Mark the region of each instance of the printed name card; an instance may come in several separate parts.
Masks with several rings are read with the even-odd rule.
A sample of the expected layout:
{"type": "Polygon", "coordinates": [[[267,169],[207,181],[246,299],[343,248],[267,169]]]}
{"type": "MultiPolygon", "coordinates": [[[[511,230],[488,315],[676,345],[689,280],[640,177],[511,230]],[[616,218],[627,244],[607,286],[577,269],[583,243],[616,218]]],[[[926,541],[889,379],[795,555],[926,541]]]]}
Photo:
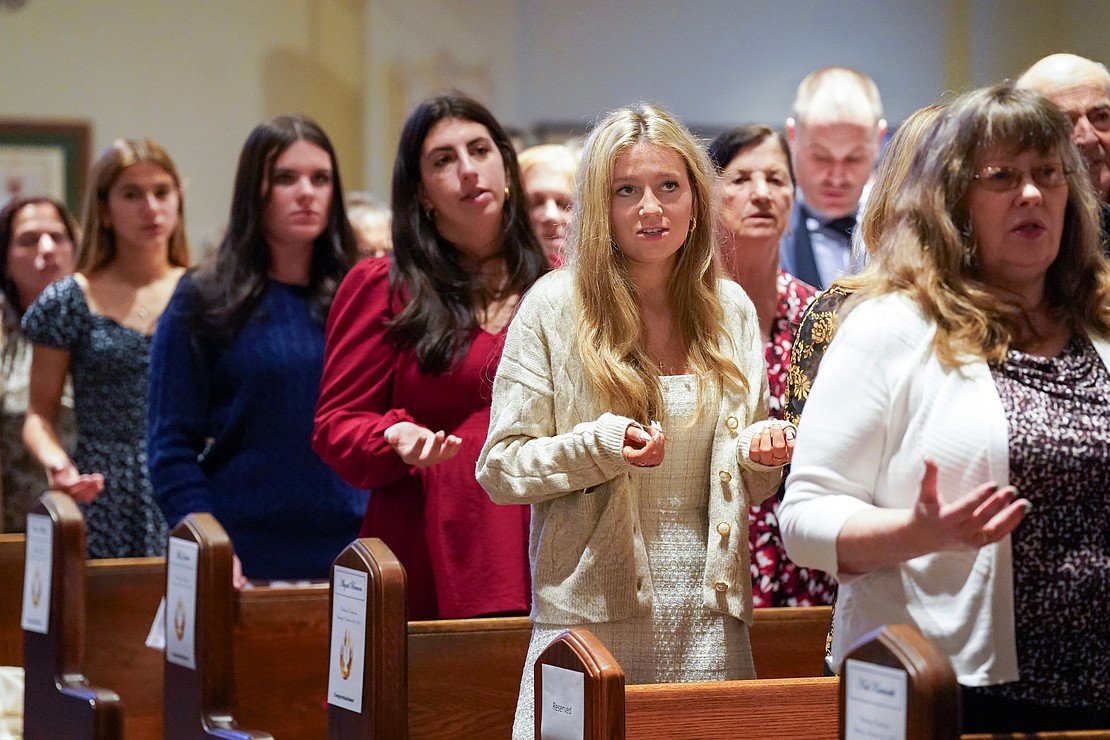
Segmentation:
{"type": "Polygon", "coordinates": [[[845,701],[845,740],[905,740],[907,720],[907,674],[904,670],[873,664],[858,660],[850,659],[845,662],[844,678],[846,690],[845,701]]]}
{"type": "Polygon", "coordinates": [[[199,557],[199,547],[197,543],[174,537],[170,537],[167,558],[167,583],[165,613],[165,640],[166,660],[177,665],[196,670],[195,636],[196,592],[199,557]]]}
{"type": "Polygon", "coordinates": [[[332,585],[333,603],[331,634],[331,647],[329,666],[328,703],[361,714],[363,690],[368,577],[366,573],[335,565],[332,585]]]}
{"type": "Polygon", "coordinates": [[[52,571],[53,539],[53,526],[50,516],[39,514],[28,514],[27,521],[25,566],[21,625],[22,629],[43,634],[48,634],[49,625],[52,571]]]}
{"type": "Polygon", "coordinates": [[[584,736],[584,673],[550,665],[542,664],[542,691],[541,740],[582,740],[584,736]]]}

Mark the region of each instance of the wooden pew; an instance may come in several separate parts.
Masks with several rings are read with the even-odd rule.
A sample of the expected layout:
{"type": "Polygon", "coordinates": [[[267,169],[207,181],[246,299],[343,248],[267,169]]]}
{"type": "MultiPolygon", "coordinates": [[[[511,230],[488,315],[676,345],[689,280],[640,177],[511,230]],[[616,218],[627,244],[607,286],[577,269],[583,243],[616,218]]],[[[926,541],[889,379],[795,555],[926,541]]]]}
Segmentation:
{"type": "MultiPolygon", "coordinates": [[[[615,740],[639,738],[691,739],[717,734],[738,739],[797,740],[836,740],[839,717],[837,678],[798,678],[624,686],[623,671],[605,648],[587,629],[575,628],[567,631],[548,647],[536,664],[537,738],[541,713],[544,664],[583,675],[583,700],[576,708],[584,713],[585,740],[615,740]]],[[[575,709],[569,701],[560,706],[569,713],[575,709]]]]}
{"type": "MultiPolygon", "coordinates": [[[[526,617],[408,622],[408,717],[411,738],[507,737],[510,729],[532,626],[526,617]]],[[[236,595],[234,627],[236,653],[234,683],[238,719],[247,726],[280,728],[280,737],[292,740],[321,738],[326,730],[326,698],[328,647],[328,585],[322,584],[296,588],[254,588],[236,595]]],[[[163,558],[88,561],[88,642],[85,662],[91,680],[115,688],[125,703],[125,737],[153,738],[162,731],[162,654],[143,645],[164,587],[163,558]]],[[[760,677],[820,676],[829,608],[757,609],[751,632],[755,664],[760,677]]],[[[22,586],[23,536],[0,534],[0,664],[22,665],[18,604],[22,586]]]]}
{"type": "Polygon", "coordinates": [[[406,575],[404,569],[380,539],[368,538],[354,541],[334,561],[331,574],[330,626],[328,686],[328,739],[333,740],[360,740],[374,737],[407,738],[407,636],[406,575]]]}
{"type": "Polygon", "coordinates": [[[85,528],[83,518],[75,502],[65,494],[49,492],[43,495],[28,516],[28,549],[24,582],[31,584],[23,600],[23,611],[26,616],[23,647],[27,660],[24,673],[24,737],[28,740],[74,739],[116,740],[122,737],[122,705],[116,692],[92,687],[82,672],[85,641],[85,528]]]}
{"type": "Polygon", "coordinates": [[[20,623],[21,606],[23,583],[25,536],[21,534],[0,534],[0,665],[15,666],[22,666],[23,638],[20,623]]]}
{"type": "MultiPolygon", "coordinates": [[[[536,663],[536,737],[540,730],[544,664],[582,675],[580,689],[547,699],[561,712],[579,712],[585,740],[663,739],[684,740],[719,735],[742,740],[747,738],[832,740],[845,737],[842,721],[852,711],[844,708],[846,684],[854,677],[806,678],[624,686],[623,672],[604,646],[587,630],[575,628],[556,638],[536,663]]],[[[950,666],[914,628],[902,625],[877,631],[861,642],[848,656],[883,666],[901,665],[908,675],[907,740],[943,740],[957,737],[959,688],[950,666]]],[[[975,734],[958,735],[961,740],[1089,740],[1110,738],[1110,729],[1097,731],[975,734]]]]}
{"type": "MultiPolygon", "coordinates": [[[[407,649],[409,677],[407,683],[383,687],[396,693],[388,703],[405,703],[400,694],[407,688],[408,735],[415,738],[507,737],[511,731],[520,680],[530,638],[531,624],[526,618],[408,623],[408,641],[401,645],[395,636],[379,635],[380,644],[368,644],[368,654],[399,662],[398,656],[407,649]]],[[[819,677],[823,668],[824,645],[831,614],[829,607],[756,610],[752,632],[753,655],[758,671],[773,677],[819,677]]],[[[354,552],[340,557],[348,564],[370,574],[370,599],[389,598],[372,577],[401,567],[381,542],[367,540],[354,552]]],[[[395,726],[395,718],[381,716],[366,721],[365,727],[395,726]]],[[[392,608],[395,615],[405,608],[402,594],[391,592],[401,602],[392,608]]],[[[346,730],[333,734],[334,738],[347,737],[346,730]]],[[[367,735],[363,737],[389,737],[393,735],[367,735]]]]}
{"type": "Polygon", "coordinates": [[[240,729],[232,714],[234,636],[228,627],[233,624],[232,547],[227,534],[209,513],[187,515],[171,532],[167,556],[166,597],[166,644],[163,688],[163,736],[168,740],[202,740],[206,738],[223,738],[227,740],[273,740],[268,733],[240,729]]]}
{"type": "Polygon", "coordinates": [[[904,737],[908,740],[958,740],[960,729],[960,690],[950,660],[913,626],[900,624],[883,626],[860,639],[847,653],[843,664],[840,691],[840,737],[866,737],[873,734],[904,737]]]}

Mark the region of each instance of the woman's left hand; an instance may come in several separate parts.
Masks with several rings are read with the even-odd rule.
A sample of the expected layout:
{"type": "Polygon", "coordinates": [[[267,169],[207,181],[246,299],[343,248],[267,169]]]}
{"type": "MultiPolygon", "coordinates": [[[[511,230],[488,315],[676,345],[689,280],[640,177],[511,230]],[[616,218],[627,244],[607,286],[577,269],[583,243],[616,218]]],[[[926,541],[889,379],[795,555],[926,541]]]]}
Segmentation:
{"type": "Polygon", "coordinates": [[[796,432],[795,426],[785,423],[772,424],[753,436],[749,449],[749,457],[754,462],[766,466],[777,467],[789,463],[792,457],[796,432]]]}

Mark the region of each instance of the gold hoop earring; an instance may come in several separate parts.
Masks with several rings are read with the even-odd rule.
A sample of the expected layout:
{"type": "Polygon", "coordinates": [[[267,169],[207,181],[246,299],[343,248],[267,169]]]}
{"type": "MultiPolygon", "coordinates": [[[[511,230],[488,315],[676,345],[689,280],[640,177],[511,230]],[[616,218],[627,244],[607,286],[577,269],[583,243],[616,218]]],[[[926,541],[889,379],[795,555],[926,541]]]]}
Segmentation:
{"type": "Polygon", "coordinates": [[[510,195],[510,189],[509,185],[505,185],[504,192],[507,199],[510,195]]]}
{"type": "Polygon", "coordinates": [[[690,228],[689,229],[690,233],[691,233],[696,229],[697,223],[697,218],[692,216],[690,228]]]}

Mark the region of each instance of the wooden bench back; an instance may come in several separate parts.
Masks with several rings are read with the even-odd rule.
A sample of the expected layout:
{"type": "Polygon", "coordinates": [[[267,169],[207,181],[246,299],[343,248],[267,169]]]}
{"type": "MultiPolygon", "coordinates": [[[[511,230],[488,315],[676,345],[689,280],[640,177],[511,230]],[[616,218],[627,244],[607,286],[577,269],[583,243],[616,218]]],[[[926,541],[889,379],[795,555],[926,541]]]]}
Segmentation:
{"type": "Polygon", "coordinates": [[[188,516],[171,531],[167,577],[166,630],[167,650],[164,665],[163,724],[165,740],[199,740],[216,737],[228,740],[273,739],[268,733],[240,729],[232,715],[233,659],[233,626],[232,547],[227,534],[210,514],[201,513],[188,516]],[[195,607],[191,616],[186,599],[170,599],[171,584],[175,578],[175,540],[197,545],[195,573],[195,607]],[[193,636],[192,644],[187,648],[192,654],[196,667],[188,667],[171,661],[172,642],[171,631],[187,642],[190,628],[193,636]]]}
{"type": "Polygon", "coordinates": [[[75,502],[68,495],[49,491],[43,495],[30,513],[28,527],[42,526],[50,539],[49,549],[44,540],[33,540],[33,544],[41,544],[50,561],[49,566],[40,558],[28,557],[23,582],[30,583],[29,598],[39,605],[43,597],[49,598],[45,633],[30,629],[23,631],[23,653],[26,657],[24,676],[24,737],[30,740],[61,738],[111,740],[122,737],[122,704],[117,693],[91,686],[83,673],[85,642],[85,527],[83,517],[75,502]]]}
{"type": "Polygon", "coordinates": [[[407,739],[407,639],[406,574],[400,563],[384,543],[377,538],[355,540],[334,561],[331,574],[329,679],[328,688],[328,739],[333,740],[360,740],[372,738],[407,739]]]}
{"type": "MultiPolygon", "coordinates": [[[[329,646],[329,586],[323,583],[304,587],[255,588],[235,594],[233,635],[235,644],[234,685],[237,718],[244,726],[280,728],[280,737],[292,740],[324,737],[327,725],[326,695],[329,646]]],[[[518,690],[531,633],[531,624],[526,617],[408,622],[408,729],[410,738],[506,737],[510,734],[518,690]]],[[[163,558],[88,561],[88,634],[86,664],[90,679],[116,689],[126,704],[125,731],[127,737],[157,737],[162,727],[162,654],[143,645],[165,584],[163,558]]],[[[753,656],[759,677],[820,676],[829,608],[757,609],[751,632],[753,656]]],[[[22,587],[23,536],[0,534],[0,664],[22,664],[18,603],[22,587]]]]}
{"type": "Polygon", "coordinates": [[[914,627],[903,624],[884,626],[863,637],[845,656],[840,693],[840,737],[861,737],[890,721],[890,730],[910,740],[957,740],[960,730],[960,699],[959,686],[949,659],[914,627]],[[904,727],[898,726],[891,713],[904,713],[904,727]],[[856,697],[852,707],[847,704],[852,695],[856,697]]]}
{"type": "MultiPolygon", "coordinates": [[[[540,737],[543,723],[543,665],[583,674],[582,725],[585,739],[619,740],[627,738],[703,738],[712,733],[732,738],[743,738],[836,740],[839,710],[837,678],[797,678],[624,686],[623,672],[614,659],[587,629],[573,628],[563,633],[542,653],[536,664],[536,737],[540,737]]],[[[575,700],[565,701],[550,697],[549,713],[576,705],[575,700]]]]}

